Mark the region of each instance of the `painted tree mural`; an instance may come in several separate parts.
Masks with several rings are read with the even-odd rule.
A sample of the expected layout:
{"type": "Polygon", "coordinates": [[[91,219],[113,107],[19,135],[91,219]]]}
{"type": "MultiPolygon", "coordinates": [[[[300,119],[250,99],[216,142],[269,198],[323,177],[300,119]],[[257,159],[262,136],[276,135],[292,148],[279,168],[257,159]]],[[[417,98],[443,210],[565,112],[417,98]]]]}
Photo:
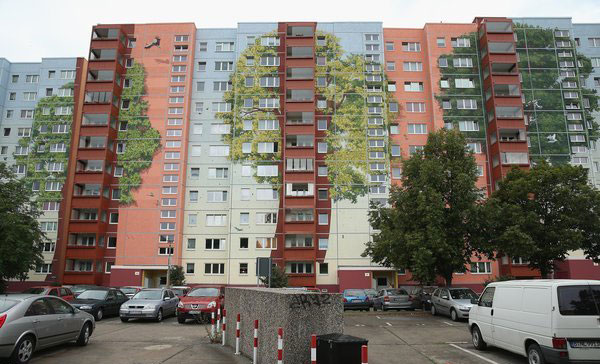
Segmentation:
{"type": "Polygon", "coordinates": [[[120,179],[120,203],[125,204],[135,203],[132,193],[142,184],[141,173],[150,167],[154,155],[160,147],[160,133],[153,128],[146,114],[148,107],[148,102],[143,99],[145,92],[145,70],[141,64],[136,63],[125,73],[125,78],[129,80],[130,87],[124,88],[120,99],[129,104],[127,108],[121,108],[119,115],[120,126],[118,136],[119,142],[125,143],[124,151],[118,154],[117,162],[123,169],[123,175],[120,179]]]}
{"type": "Polygon", "coordinates": [[[568,163],[571,159],[572,147],[581,146],[589,147],[589,140],[597,139],[598,127],[591,113],[598,110],[598,99],[595,90],[587,89],[580,84],[581,78],[586,79],[592,71],[591,62],[587,57],[577,54],[574,41],[568,36],[556,34],[555,29],[539,27],[522,23],[515,23],[515,32],[517,36],[517,47],[524,99],[524,109],[529,121],[530,153],[533,161],[545,160],[551,163],[568,163]],[[567,113],[576,113],[584,115],[581,120],[566,120],[567,113]],[[571,140],[570,135],[586,135],[585,141],[579,142],[571,140]],[[581,125],[579,127],[568,125],[581,125]]]}
{"type": "MultiPolygon", "coordinates": [[[[328,145],[326,160],[330,185],[330,195],[333,200],[346,199],[356,202],[358,197],[366,195],[368,186],[368,151],[382,151],[385,156],[381,161],[386,163],[386,170],[377,173],[389,173],[389,142],[380,147],[369,147],[369,128],[379,128],[387,131],[392,114],[387,111],[390,97],[380,65],[374,66],[374,77],[367,79],[365,71],[369,64],[362,55],[344,53],[338,38],[332,34],[318,31],[314,37],[320,39],[315,48],[317,60],[314,77],[317,100],[325,103],[326,107],[317,110],[316,119],[329,119],[325,140],[328,145]],[[378,116],[381,121],[371,126],[366,115],[378,116]],[[377,91],[366,91],[368,82],[380,86],[377,91]]],[[[231,110],[219,112],[215,115],[231,127],[231,132],[224,136],[224,142],[230,146],[230,160],[242,162],[251,162],[257,165],[268,164],[281,160],[282,136],[279,128],[264,128],[265,121],[276,120],[281,114],[277,45],[263,45],[262,38],[277,37],[277,33],[268,33],[258,38],[242,52],[236,64],[236,71],[231,77],[231,90],[226,92],[223,101],[230,105],[231,110]],[[278,143],[275,151],[266,153],[259,149],[259,143],[278,143]],[[277,78],[276,82],[269,78],[277,78]]],[[[265,177],[254,175],[259,183],[281,184],[281,177],[265,177]]],[[[388,139],[384,134],[378,139],[388,139]]]]}

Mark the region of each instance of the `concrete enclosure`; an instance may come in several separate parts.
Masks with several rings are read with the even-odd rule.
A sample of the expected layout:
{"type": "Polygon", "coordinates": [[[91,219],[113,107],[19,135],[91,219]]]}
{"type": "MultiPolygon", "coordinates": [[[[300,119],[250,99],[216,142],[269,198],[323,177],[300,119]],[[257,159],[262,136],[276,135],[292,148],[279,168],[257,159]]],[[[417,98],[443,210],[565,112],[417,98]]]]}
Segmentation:
{"type": "Polygon", "coordinates": [[[244,355],[252,358],[254,320],[259,319],[258,342],[258,363],[268,364],[277,362],[277,327],[283,327],[283,352],[284,362],[302,364],[310,362],[310,334],[343,333],[343,302],[340,294],[330,294],[281,289],[257,288],[226,288],[226,294],[225,306],[227,313],[227,330],[226,335],[227,345],[235,348],[235,332],[237,314],[241,314],[240,339],[240,351],[244,355]]]}

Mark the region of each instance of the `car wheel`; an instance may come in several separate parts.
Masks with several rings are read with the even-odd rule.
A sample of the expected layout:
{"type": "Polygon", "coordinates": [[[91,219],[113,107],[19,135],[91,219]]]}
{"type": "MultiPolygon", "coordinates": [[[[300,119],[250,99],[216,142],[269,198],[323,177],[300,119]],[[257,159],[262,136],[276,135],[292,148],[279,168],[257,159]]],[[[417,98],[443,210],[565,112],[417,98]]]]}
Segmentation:
{"type": "Polygon", "coordinates": [[[22,364],[28,363],[32,356],[34,351],[35,347],[34,337],[30,335],[26,335],[18,342],[14,350],[9,362],[13,363],[22,364]]]}
{"type": "Polygon", "coordinates": [[[455,309],[453,308],[452,308],[450,313],[450,317],[452,321],[458,321],[459,319],[458,315],[455,309]]]}
{"type": "Polygon", "coordinates": [[[378,309],[376,305],[373,305],[373,311],[378,311],[378,309]]]}
{"type": "Polygon", "coordinates": [[[472,338],[472,342],[474,346],[477,350],[485,350],[487,346],[487,345],[483,339],[480,331],[478,327],[479,326],[474,325],[471,330],[472,338]]]}
{"type": "Polygon", "coordinates": [[[541,349],[538,344],[532,343],[527,349],[527,356],[529,364],[545,364],[545,360],[542,352],[541,349]]]}
{"type": "Polygon", "coordinates": [[[382,305],[382,311],[384,311],[384,312],[388,310],[385,306],[382,305]]]}
{"type": "Polygon", "coordinates": [[[435,316],[437,315],[437,311],[434,305],[432,303],[431,308],[431,313],[434,317],[435,316]]]}
{"type": "Polygon", "coordinates": [[[82,346],[86,346],[88,343],[92,332],[91,325],[89,322],[85,323],[81,331],[77,341],[77,345],[82,346]]]}
{"type": "Polygon", "coordinates": [[[97,312],[94,316],[96,321],[101,321],[103,317],[103,312],[102,308],[99,308],[97,312]]]}
{"type": "Polygon", "coordinates": [[[129,318],[123,317],[120,318],[122,322],[127,323],[129,320],[129,318]]]}
{"type": "Polygon", "coordinates": [[[187,321],[186,320],[185,318],[181,316],[177,316],[177,320],[179,324],[183,324],[187,321]]]}
{"type": "Polygon", "coordinates": [[[159,309],[157,315],[155,319],[156,322],[161,322],[163,318],[163,314],[162,309],[163,308],[159,309]]]}

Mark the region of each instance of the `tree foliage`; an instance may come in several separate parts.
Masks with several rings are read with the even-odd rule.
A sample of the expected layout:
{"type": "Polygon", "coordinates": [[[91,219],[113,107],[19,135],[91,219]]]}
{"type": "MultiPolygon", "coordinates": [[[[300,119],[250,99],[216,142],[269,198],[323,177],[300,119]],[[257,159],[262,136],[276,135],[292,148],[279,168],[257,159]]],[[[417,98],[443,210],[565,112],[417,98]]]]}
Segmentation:
{"type": "Polygon", "coordinates": [[[482,241],[488,254],[506,255],[510,257],[520,257],[529,263],[529,267],[540,270],[542,276],[547,276],[552,272],[555,261],[563,261],[570,251],[582,249],[588,258],[600,262],[600,192],[588,184],[587,170],[577,166],[565,165],[554,166],[541,162],[529,171],[514,168],[500,183],[500,187],[486,202],[478,217],[482,241]]]}
{"type": "MultiPolygon", "coordinates": [[[[288,286],[288,277],[284,270],[277,265],[273,265],[271,272],[270,284],[270,288],[283,288],[288,286]]],[[[261,277],[260,279],[261,283],[266,284],[264,285],[269,285],[269,277],[261,277]]]]}
{"type": "Polygon", "coordinates": [[[8,169],[5,163],[0,163],[0,293],[4,292],[8,279],[27,279],[29,271],[34,269],[39,265],[43,264],[42,251],[42,245],[46,240],[46,236],[40,229],[37,219],[41,214],[36,205],[31,199],[31,193],[24,180],[17,179],[13,173],[8,169]]]}
{"type": "Polygon", "coordinates": [[[178,286],[185,285],[185,276],[183,267],[179,265],[171,265],[169,274],[169,278],[171,286],[178,286]]]}
{"type": "Polygon", "coordinates": [[[119,111],[119,121],[126,126],[126,131],[120,125],[118,135],[119,141],[125,143],[125,150],[122,154],[118,154],[118,164],[123,167],[123,175],[120,179],[120,204],[130,204],[134,202],[132,192],[140,186],[142,182],[141,173],[151,166],[154,154],[160,147],[160,133],[153,128],[146,114],[148,107],[148,102],[143,99],[145,92],[145,70],[141,64],[137,63],[127,70],[125,77],[130,80],[130,87],[124,88],[121,97],[125,101],[129,101],[129,107],[119,111]]]}
{"type": "Polygon", "coordinates": [[[400,186],[392,189],[390,196],[391,207],[380,207],[373,205],[369,215],[370,224],[379,231],[373,235],[373,241],[367,243],[367,247],[363,255],[384,266],[409,269],[415,279],[423,283],[433,283],[437,276],[444,277],[447,285],[451,284],[453,272],[464,272],[474,253],[477,249],[471,222],[476,212],[481,193],[475,185],[477,178],[477,169],[474,157],[466,145],[464,136],[460,132],[443,129],[430,134],[423,151],[415,154],[410,159],[403,161],[403,174],[400,186]]]}

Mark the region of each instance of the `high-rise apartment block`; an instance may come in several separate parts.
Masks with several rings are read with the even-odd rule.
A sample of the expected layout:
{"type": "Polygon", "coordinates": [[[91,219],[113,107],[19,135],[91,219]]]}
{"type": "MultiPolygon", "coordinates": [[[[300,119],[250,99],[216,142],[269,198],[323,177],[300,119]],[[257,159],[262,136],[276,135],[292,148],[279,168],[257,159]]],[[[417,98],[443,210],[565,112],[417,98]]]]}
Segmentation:
{"type": "MultiPolygon", "coordinates": [[[[41,65],[11,65],[3,59],[0,70],[1,153],[31,184],[45,210],[60,210],[60,217],[46,214],[41,227],[51,219],[57,231],[48,236],[56,253],[48,255],[48,265],[29,275],[32,281],[55,280],[68,284],[137,285],[151,287],[165,285],[168,264],[182,265],[189,285],[256,285],[256,257],[269,257],[288,273],[291,286],[313,286],[333,291],[414,283],[408,271],[382,267],[360,255],[374,232],[367,219],[370,203],[386,204],[390,186],[399,183],[402,174],[401,161],[425,146],[428,133],[445,127],[465,134],[479,168],[478,186],[488,194],[498,188],[498,183],[512,167],[526,168],[544,159],[552,164],[569,163],[588,168],[591,183],[600,185],[600,152],[596,147],[598,105],[595,88],[600,88],[600,24],[572,24],[569,18],[510,19],[501,17],[483,17],[466,24],[431,23],[421,29],[383,28],[379,22],[343,22],[241,23],[234,29],[197,29],[193,23],[96,25],[92,30],[88,60],[44,60],[41,65]],[[73,72],[69,85],[61,75],[68,70],[73,72]],[[51,174],[60,162],[61,174],[51,174]]],[[[456,284],[477,286],[496,276],[539,277],[519,257],[504,257],[498,261],[474,259],[466,273],[455,275],[456,284]]],[[[599,276],[600,269],[575,251],[555,274],[575,278],[599,276]]]]}

